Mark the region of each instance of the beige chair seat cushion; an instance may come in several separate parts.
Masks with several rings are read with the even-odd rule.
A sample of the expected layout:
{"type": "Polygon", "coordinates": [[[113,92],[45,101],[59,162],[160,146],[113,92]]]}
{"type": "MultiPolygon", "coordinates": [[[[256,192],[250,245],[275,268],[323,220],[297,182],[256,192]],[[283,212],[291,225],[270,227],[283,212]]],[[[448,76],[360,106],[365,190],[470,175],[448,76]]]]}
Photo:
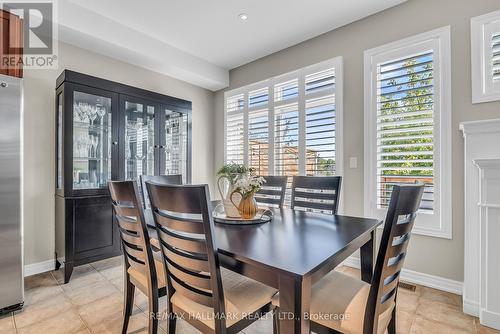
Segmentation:
{"type": "MultiPolygon", "coordinates": [[[[313,286],[311,298],[310,314],[311,320],[326,327],[348,334],[363,334],[364,315],[370,289],[370,285],[360,280],[336,271],[332,271],[313,286]]],[[[383,334],[389,324],[394,306],[394,301],[393,305],[379,317],[378,328],[378,333],[383,334]]],[[[273,304],[279,307],[279,294],[273,297],[273,304]]]]}
{"type": "MultiPolygon", "coordinates": [[[[132,283],[140,290],[145,294],[148,295],[148,291],[147,276],[150,274],[145,272],[145,270],[140,270],[139,268],[130,266],[127,271],[130,276],[132,283]]],[[[165,272],[163,268],[163,261],[160,252],[153,252],[153,254],[158,282],[158,288],[162,288],[166,286],[165,272]]]]}
{"type": "MultiPolygon", "coordinates": [[[[244,317],[249,315],[255,312],[267,304],[271,302],[271,298],[278,292],[275,289],[226,269],[221,268],[222,283],[224,292],[226,317],[226,326],[229,327],[236,323],[244,317]]],[[[215,326],[213,309],[204,305],[195,302],[179,293],[174,293],[171,299],[174,309],[179,316],[198,320],[213,330],[215,326]]]]}

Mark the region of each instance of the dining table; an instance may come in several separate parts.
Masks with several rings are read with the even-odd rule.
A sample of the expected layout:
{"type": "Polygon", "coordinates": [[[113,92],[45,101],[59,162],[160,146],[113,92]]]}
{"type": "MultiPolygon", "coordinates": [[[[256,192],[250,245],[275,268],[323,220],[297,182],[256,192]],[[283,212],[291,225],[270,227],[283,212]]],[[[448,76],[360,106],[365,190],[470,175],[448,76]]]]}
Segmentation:
{"type": "MultiPolygon", "coordinates": [[[[288,208],[271,208],[272,220],[267,223],[252,225],[239,225],[215,223],[215,241],[217,245],[220,265],[235,272],[275,288],[279,291],[279,329],[281,333],[310,333],[310,318],[309,314],[312,286],[358,250],[360,250],[361,272],[361,279],[366,282],[371,282],[374,265],[376,230],[382,221],[377,219],[299,211],[288,208]]],[[[146,219],[150,232],[150,237],[157,238],[152,215],[148,212],[146,219]]],[[[215,207],[220,202],[214,201],[211,206],[215,207]]],[[[330,298],[335,299],[335,291],[330,298]]]]}

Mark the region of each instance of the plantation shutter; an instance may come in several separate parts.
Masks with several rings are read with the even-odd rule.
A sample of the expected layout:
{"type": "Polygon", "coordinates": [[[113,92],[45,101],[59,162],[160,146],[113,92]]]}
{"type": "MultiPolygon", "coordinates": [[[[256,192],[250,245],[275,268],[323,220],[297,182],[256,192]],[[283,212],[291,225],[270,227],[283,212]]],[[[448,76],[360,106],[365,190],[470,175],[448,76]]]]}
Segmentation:
{"type": "Polygon", "coordinates": [[[335,84],[335,72],[334,67],[326,70],[306,75],[305,82],[305,129],[306,169],[306,175],[315,175],[330,176],[336,174],[336,150],[335,146],[336,128],[335,84]]]}
{"type": "MultiPolygon", "coordinates": [[[[298,93],[298,78],[285,81],[275,84],[274,89],[274,101],[275,105],[274,112],[274,165],[276,175],[290,176],[299,175],[299,124],[298,93]]],[[[291,182],[291,177],[288,181],[291,182]]]]}
{"type": "Polygon", "coordinates": [[[257,175],[269,175],[269,119],[267,104],[268,106],[269,98],[268,87],[252,91],[248,94],[248,167],[255,168],[257,175]]]}
{"type": "Polygon", "coordinates": [[[500,32],[492,35],[491,42],[491,55],[492,79],[494,83],[499,82],[500,82],[500,32]]]}
{"type": "Polygon", "coordinates": [[[226,100],[226,134],[225,138],[226,148],[226,162],[231,163],[244,164],[244,95],[242,94],[231,97],[226,100]]]}
{"type": "Polygon", "coordinates": [[[425,192],[420,209],[432,213],[434,209],[434,85],[433,72],[434,56],[433,52],[424,52],[402,59],[395,60],[379,64],[377,70],[377,200],[377,208],[387,208],[389,203],[393,186],[397,184],[406,184],[420,182],[425,183],[425,192]]]}

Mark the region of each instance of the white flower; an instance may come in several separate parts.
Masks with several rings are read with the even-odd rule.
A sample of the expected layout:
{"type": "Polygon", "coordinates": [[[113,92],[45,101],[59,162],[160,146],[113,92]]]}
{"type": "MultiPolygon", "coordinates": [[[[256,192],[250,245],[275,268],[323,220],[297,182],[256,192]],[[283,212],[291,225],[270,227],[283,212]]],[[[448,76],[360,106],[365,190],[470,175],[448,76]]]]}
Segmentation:
{"type": "Polygon", "coordinates": [[[235,183],[235,187],[243,196],[247,196],[258,191],[262,185],[267,181],[262,177],[258,177],[249,173],[241,174],[237,179],[235,183]]]}

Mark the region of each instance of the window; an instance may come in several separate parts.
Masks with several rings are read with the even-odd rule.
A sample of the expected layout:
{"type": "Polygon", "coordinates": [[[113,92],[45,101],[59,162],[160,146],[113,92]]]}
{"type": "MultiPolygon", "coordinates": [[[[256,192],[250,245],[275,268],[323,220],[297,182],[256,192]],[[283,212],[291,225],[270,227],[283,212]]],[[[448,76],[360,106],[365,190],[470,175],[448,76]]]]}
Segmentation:
{"type": "Polygon", "coordinates": [[[442,28],[370,50],[365,50],[365,214],[384,218],[394,185],[420,182],[426,184],[419,215],[415,228],[415,233],[451,238],[451,196],[450,143],[451,109],[450,86],[450,37],[449,28],[442,28]]]}
{"type": "Polygon", "coordinates": [[[235,90],[225,93],[225,139],[225,162],[242,163],[256,169],[259,175],[336,175],[342,172],[341,128],[342,110],[342,59],[338,57],[312,66],[235,90]]]}
{"type": "Polygon", "coordinates": [[[471,21],[471,33],[472,79],[472,95],[473,103],[487,102],[500,100],[500,11],[496,11],[488,14],[472,18],[471,21]]]}

